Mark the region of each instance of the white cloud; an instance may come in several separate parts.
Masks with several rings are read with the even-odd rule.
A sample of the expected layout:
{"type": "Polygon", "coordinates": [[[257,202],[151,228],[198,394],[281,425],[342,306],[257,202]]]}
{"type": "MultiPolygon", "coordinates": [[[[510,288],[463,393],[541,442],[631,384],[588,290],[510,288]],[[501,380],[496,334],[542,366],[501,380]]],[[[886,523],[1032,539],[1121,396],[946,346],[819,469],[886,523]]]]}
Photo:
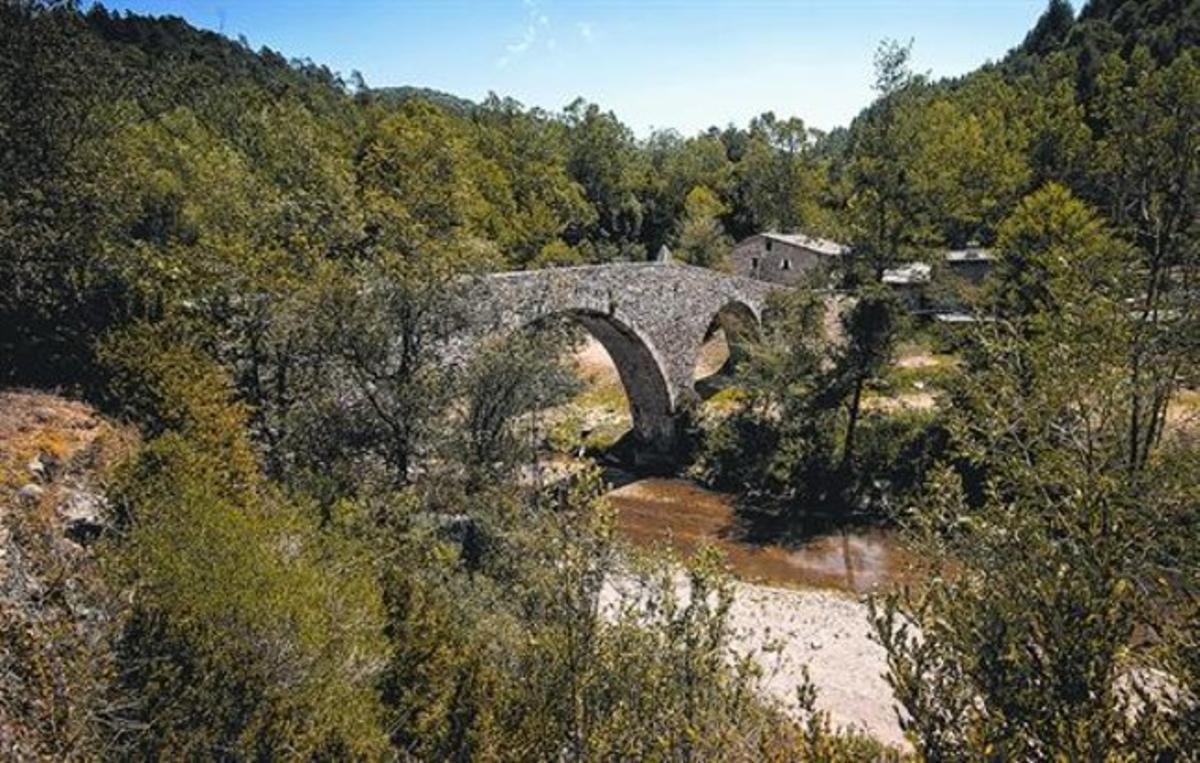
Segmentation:
{"type": "MultiPolygon", "coordinates": [[[[520,39],[505,45],[505,53],[497,59],[496,64],[498,68],[504,68],[515,59],[520,57],[536,47],[542,32],[551,30],[551,21],[550,16],[540,9],[538,0],[522,0],[522,4],[525,9],[526,22],[520,39]]],[[[557,46],[556,38],[550,37],[544,43],[546,50],[554,50],[557,46]]]]}

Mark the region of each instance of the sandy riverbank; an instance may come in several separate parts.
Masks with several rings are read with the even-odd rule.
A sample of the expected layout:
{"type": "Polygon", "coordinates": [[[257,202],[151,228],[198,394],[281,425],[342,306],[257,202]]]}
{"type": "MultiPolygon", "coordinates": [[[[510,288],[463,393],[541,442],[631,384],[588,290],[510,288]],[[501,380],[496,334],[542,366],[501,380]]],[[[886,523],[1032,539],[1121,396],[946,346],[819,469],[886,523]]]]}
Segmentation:
{"type": "MultiPolygon", "coordinates": [[[[894,712],[891,691],[882,676],[887,666],[882,648],[871,639],[866,605],[851,595],[828,591],[788,589],[738,582],[731,617],[734,634],[732,648],[740,655],[752,655],[766,672],[764,689],[788,707],[793,706],[805,665],[817,690],[817,707],[828,714],[834,726],[855,728],[882,742],[902,748],[906,746],[894,712]]],[[[619,593],[636,598],[636,584],[627,580],[612,582],[605,597],[608,603],[615,603],[619,593]]]]}

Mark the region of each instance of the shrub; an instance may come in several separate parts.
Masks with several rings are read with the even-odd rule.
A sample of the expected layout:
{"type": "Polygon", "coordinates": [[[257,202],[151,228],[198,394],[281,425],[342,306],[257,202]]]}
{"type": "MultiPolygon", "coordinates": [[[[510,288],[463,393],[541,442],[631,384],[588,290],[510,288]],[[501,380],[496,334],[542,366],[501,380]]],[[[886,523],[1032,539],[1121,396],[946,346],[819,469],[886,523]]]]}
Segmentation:
{"type": "Polygon", "coordinates": [[[121,534],[105,550],[110,579],[125,590],[131,602],[129,619],[117,642],[119,690],[128,706],[115,718],[117,750],[134,757],[369,757],[381,754],[386,742],[375,681],[384,664],[383,609],[377,582],[361,548],[333,526],[317,527],[314,509],[287,497],[261,476],[245,430],[245,411],[229,400],[229,381],[197,351],[182,344],[163,349],[146,333],[124,339],[122,372],[141,379],[150,419],[172,427],[147,445],[138,461],[127,469],[114,493],[123,515],[121,534]]]}

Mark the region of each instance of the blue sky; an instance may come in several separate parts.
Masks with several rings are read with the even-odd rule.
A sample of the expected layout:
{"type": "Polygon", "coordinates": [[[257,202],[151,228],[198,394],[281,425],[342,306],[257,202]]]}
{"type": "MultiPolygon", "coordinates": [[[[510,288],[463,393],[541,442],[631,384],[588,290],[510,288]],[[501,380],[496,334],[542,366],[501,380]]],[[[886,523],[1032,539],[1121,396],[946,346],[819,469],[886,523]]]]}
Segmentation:
{"type": "Polygon", "coordinates": [[[478,100],[491,91],[555,111],[580,95],[614,111],[642,137],[653,128],[675,128],[688,135],[711,125],[742,124],[763,111],[803,118],[808,125],[824,129],[846,124],[869,100],[873,52],[881,38],[913,39],[915,67],[939,77],[961,74],[998,57],[1020,42],[1046,5],[1044,0],[589,0],[157,0],[110,0],[108,6],[144,13],[180,15],[194,24],[236,37],[244,34],[255,48],[266,45],[290,57],[307,57],[345,74],[357,68],[372,86],[409,84],[430,87],[478,100]]]}

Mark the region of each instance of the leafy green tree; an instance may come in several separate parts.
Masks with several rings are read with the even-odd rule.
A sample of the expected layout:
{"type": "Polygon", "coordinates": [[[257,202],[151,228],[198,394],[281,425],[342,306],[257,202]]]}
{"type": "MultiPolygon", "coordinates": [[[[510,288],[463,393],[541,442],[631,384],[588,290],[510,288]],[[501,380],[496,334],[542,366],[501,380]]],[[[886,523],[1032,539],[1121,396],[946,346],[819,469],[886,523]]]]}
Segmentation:
{"type": "Polygon", "coordinates": [[[449,114],[423,101],[406,101],[397,112],[385,115],[366,137],[357,165],[368,236],[366,248],[411,251],[453,238],[494,236],[504,224],[504,214],[512,209],[511,189],[504,182],[499,166],[483,157],[472,143],[464,125],[449,114]]]}
{"type": "Polygon", "coordinates": [[[914,162],[912,152],[917,143],[915,116],[919,108],[918,94],[924,80],[913,74],[910,67],[911,45],[902,45],[894,41],[883,41],[875,55],[875,90],[879,95],[877,102],[855,122],[850,151],[852,158],[847,170],[853,248],[856,262],[870,280],[880,280],[884,270],[899,262],[912,259],[920,237],[920,228],[924,221],[919,214],[921,198],[907,180],[914,162]]]}
{"type": "Polygon", "coordinates": [[[886,286],[870,285],[859,290],[852,304],[841,319],[845,341],[834,362],[836,379],[832,386],[844,391],[846,398],[847,417],[845,433],[841,446],[840,472],[848,473],[853,469],[856,452],[856,437],[863,404],[863,392],[868,382],[879,376],[892,360],[903,322],[902,307],[896,295],[886,286]]]}
{"type": "Polygon", "coordinates": [[[112,220],[115,190],[106,169],[101,137],[123,123],[112,56],[88,34],[80,15],[69,5],[9,2],[0,5],[0,179],[0,277],[6,285],[0,298],[0,376],[6,383],[87,384],[95,338],[122,315],[126,306],[119,282],[101,255],[100,244],[112,220]]]}
{"type": "Polygon", "coordinates": [[[747,344],[747,359],[737,367],[737,379],[747,398],[740,409],[715,423],[705,434],[694,471],[704,480],[722,488],[765,497],[776,497],[799,507],[821,505],[837,497],[834,476],[838,441],[844,428],[840,411],[843,389],[830,382],[831,350],[824,333],[827,306],[818,295],[802,290],[772,295],[760,340],[747,344]]]}
{"type": "Polygon", "coordinates": [[[787,232],[823,226],[820,206],[823,176],[822,169],[813,157],[811,135],[801,120],[794,118],[782,120],[770,112],[752,120],[744,153],[735,166],[739,199],[755,231],[772,230],[787,232]]]}
{"type": "Polygon", "coordinates": [[[1028,187],[1031,172],[1028,165],[1029,131],[1023,121],[1023,111],[1027,106],[1016,90],[995,75],[979,74],[950,97],[931,97],[917,113],[908,115],[915,123],[905,131],[906,139],[915,141],[905,173],[907,183],[916,195],[926,229],[919,232],[917,238],[941,245],[963,246],[972,241],[993,241],[996,227],[1028,187]]]}
{"type": "Polygon", "coordinates": [[[1036,22],[1034,28],[1027,34],[1020,48],[1025,52],[1036,55],[1043,55],[1050,52],[1065,41],[1074,24],[1075,16],[1070,0],[1049,0],[1046,9],[1036,22]]]}
{"type": "Polygon", "coordinates": [[[638,151],[632,132],[610,112],[605,113],[596,105],[577,99],[564,110],[563,119],[567,129],[568,155],[567,168],[571,175],[581,186],[596,212],[595,224],[582,233],[596,248],[595,255],[600,261],[618,258],[644,259],[646,251],[640,239],[645,217],[645,209],[640,194],[646,185],[647,164],[638,151]]]}
{"type": "Polygon", "coordinates": [[[1200,316],[1192,290],[1200,271],[1200,230],[1195,198],[1200,182],[1200,139],[1194,126],[1200,117],[1200,68],[1191,52],[1185,51],[1168,66],[1157,66],[1146,48],[1137,48],[1127,63],[1114,56],[1108,58],[1100,80],[1099,113],[1108,127],[1098,146],[1100,174],[1098,178],[1111,219],[1136,247],[1127,275],[1138,321],[1128,368],[1135,393],[1129,432],[1130,464],[1138,469],[1147,462],[1151,449],[1161,439],[1168,403],[1181,384],[1195,381],[1194,370],[1200,349],[1200,316]]]}
{"type": "Polygon", "coordinates": [[[567,173],[568,147],[565,128],[548,115],[536,110],[526,112],[517,102],[492,95],[482,105],[476,117],[475,129],[480,152],[500,166],[513,198],[514,208],[506,219],[507,229],[497,242],[514,265],[525,266],[538,262],[547,247],[563,246],[566,238],[574,240],[596,222],[596,211],[588,202],[583,188],[567,173]]]}
{"type": "Polygon", "coordinates": [[[684,216],[680,223],[677,238],[678,254],[683,260],[691,264],[717,269],[724,268],[731,246],[731,242],[718,219],[727,209],[710,190],[702,186],[697,186],[688,193],[684,206],[684,216]]]}
{"type": "Polygon", "coordinates": [[[937,470],[907,520],[927,569],[924,584],[873,600],[875,628],[889,656],[889,679],[905,712],[901,722],[919,754],[927,758],[1154,757],[1161,743],[1135,729],[1133,707],[1140,695],[1142,719],[1155,724],[1160,696],[1139,692],[1153,655],[1136,647],[1134,629],[1163,615],[1154,598],[1156,527],[1178,519],[1171,500],[1151,493],[1125,469],[1131,388],[1124,370],[1132,331],[1119,280],[1123,249],[1093,212],[1060,187],[1050,186],[1027,198],[1003,227],[999,244],[1003,276],[992,293],[990,319],[975,325],[966,354],[968,367],[955,390],[949,424],[956,467],[937,470]]]}
{"type": "Polygon", "coordinates": [[[573,371],[562,363],[571,338],[566,325],[545,325],[535,331],[523,332],[488,343],[472,360],[459,383],[462,389],[463,409],[463,448],[453,447],[474,478],[487,482],[513,479],[515,467],[532,461],[541,442],[535,413],[562,403],[579,390],[579,382],[573,371]]]}
{"type": "MultiPolygon", "coordinates": [[[[660,131],[650,136],[644,147],[652,166],[651,188],[648,200],[649,207],[644,238],[650,251],[655,251],[675,235],[685,213],[686,198],[693,188],[703,186],[713,193],[718,201],[724,202],[727,207],[734,196],[734,166],[727,155],[726,147],[716,135],[707,134],[685,139],[673,131],[660,131]]],[[[726,209],[720,213],[724,221],[732,210],[726,209]]]]}
{"type": "Polygon", "coordinates": [[[232,401],[233,386],[219,369],[192,348],[178,343],[164,346],[164,336],[142,329],[108,345],[106,355],[122,375],[141,388],[151,420],[172,427],[149,443],[115,492],[122,518],[120,536],[110,543],[105,554],[112,580],[129,593],[130,613],[116,646],[118,686],[123,701],[111,721],[118,756],[173,757],[376,756],[385,749],[381,707],[374,683],[385,663],[382,596],[362,548],[335,528],[319,529],[304,502],[290,501],[261,476],[252,444],[245,438],[246,410],[232,401]]]}

